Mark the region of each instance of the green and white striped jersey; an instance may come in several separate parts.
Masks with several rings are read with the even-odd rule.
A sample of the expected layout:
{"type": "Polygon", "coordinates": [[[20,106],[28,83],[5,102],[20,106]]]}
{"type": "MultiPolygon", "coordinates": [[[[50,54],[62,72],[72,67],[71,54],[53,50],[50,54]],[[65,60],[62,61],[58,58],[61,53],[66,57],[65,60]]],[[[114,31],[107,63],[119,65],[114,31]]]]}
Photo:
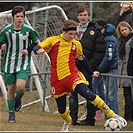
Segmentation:
{"type": "Polygon", "coordinates": [[[14,31],[14,29],[13,24],[9,24],[9,25],[5,27],[2,31],[0,35],[0,42],[7,44],[7,47],[5,51],[4,52],[4,59],[2,67],[2,71],[8,73],[12,73],[17,72],[21,70],[29,70],[30,68],[31,53],[28,53],[28,55],[22,55],[22,50],[27,49],[33,43],[31,42],[38,43],[40,42],[37,34],[35,30],[31,27],[25,24],[22,24],[21,29],[19,32],[14,31]]]}

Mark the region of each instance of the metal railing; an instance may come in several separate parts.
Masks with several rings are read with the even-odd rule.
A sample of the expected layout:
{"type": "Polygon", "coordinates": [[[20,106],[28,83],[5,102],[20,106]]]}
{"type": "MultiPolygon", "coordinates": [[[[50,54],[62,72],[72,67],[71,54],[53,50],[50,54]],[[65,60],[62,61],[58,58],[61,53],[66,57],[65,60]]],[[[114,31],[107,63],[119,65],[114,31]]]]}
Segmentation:
{"type": "MultiPolygon", "coordinates": [[[[109,77],[111,77],[124,78],[131,79],[131,88],[132,98],[133,96],[133,76],[126,76],[120,75],[116,75],[105,73],[100,73],[102,74],[100,75],[105,77],[105,90],[106,92],[105,101],[108,105],[108,98],[109,84],[109,77]]],[[[107,116],[106,113],[104,118],[107,119],[107,116]]]]}
{"type": "MultiPolygon", "coordinates": [[[[130,76],[116,75],[104,73],[100,73],[102,74],[100,75],[105,77],[105,87],[106,91],[105,89],[106,93],[106,103],[108,103],[108,91],[109,81],[109,77],[125,78],[131,79],[131,83],[133,83],[133,76],[130,76]]],[[[43,102],[42,111],[45,111],[45,107],[46,95],[47,81],[46,82],[47,76],[51,73],[49,72],[43,72],[43,73],[29,74],[29,76],[42,75],[44,75],[44,81],[43,96],[43,102]]],[[[131,88],[132,98],[133,96],[133,84],[131,84],[131,88]]],[[[1,76],[2,74],[3,73],[0,74],[1,76]]]]}
{"type": "Polygon", "coordinates": [[[133,88],[132,84],[133,76],[129,76],[117,75],[109,74],[105,73],[101,73],[101,76],[105,76],[105,81],[106,95],[106,103],[108,103],[108,93],[109,81],[109,77],[111,77],[124,78],[131,79],[131,88],[132,98],[133,96],[133,88]]]}
{"type": "MultiPolygon", "coordinates": [[[[122,78],[127,78],[132,80],[131,82],[133,83],[133,76],[130,76],[116,75],[104,73],[101,73],[101,76],[105,76],[105,87],[106,91],[105,89],[106,93],[106,103],[108,103],[108,91],[109,87],[108,89],[109,85],[109,77],[113,77],[122,78]]],[[[44,94],[43,99],[44,97],[43,102],[42,112],[43,111],[45,111],[45,104],[46,90],[46,79],[48,74],[51,74],[48,72],[46,73],[44,73],[44,94]]],[[[132,96],[133,98],[133,87],[131,84],[131,88],[132,96]]],[[[105,119],[107,119],[107,115],[105,113],[105,119]]]]}

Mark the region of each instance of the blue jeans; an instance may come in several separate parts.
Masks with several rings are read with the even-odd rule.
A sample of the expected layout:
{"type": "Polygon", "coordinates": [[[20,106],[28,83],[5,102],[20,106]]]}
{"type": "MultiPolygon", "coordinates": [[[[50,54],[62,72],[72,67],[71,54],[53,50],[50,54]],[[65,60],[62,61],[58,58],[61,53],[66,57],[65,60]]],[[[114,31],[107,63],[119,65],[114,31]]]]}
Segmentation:
{"type": "MultiPolygon", "coordinates": [[[[108,83],[108,97],[107,99],[108,103],[107,103],[111,110],[112,109],[117,115],[118,113],[118,84],[117,77],[111,77],[110,75],[108,83]]],[[[92,86],[93,90],[95,90],[100,97],[105,101],[106,95],[105,97],[104,82],[106,81],[105,77],[101,76],[97,78],[93,78],[92,81],[92,86]]],[[[118,73],[118,69],[113,69],[115,70],[111,70],[107,73],[109,74],[112,74],[117,75],[118,73]]]]}
{"type": "Polygon", "coordinates": [[[93,76],[92,83],[92,87],[94,91],[95,89],[96,94],[98,94],[102,99],[103,100],[105,101],[106,98],[105,97],[104,82],[103,77],[101,76],[97,78],[94,78],[93,76]]]}

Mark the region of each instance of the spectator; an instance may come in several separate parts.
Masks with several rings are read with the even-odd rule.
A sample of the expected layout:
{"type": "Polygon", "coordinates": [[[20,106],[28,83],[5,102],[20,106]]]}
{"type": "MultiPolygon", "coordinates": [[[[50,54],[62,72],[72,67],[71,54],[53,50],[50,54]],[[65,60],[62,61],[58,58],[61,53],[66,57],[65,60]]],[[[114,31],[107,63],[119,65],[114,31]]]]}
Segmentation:
{"type": "MultiPolygon", "coordinates": [[[[88,6],[86,5],[80,5],[77,10],[77,18],[79,21],[77,29],[77,34],[76,39],[80,41],[83,47],[83,52],[89,62],[91,67],[93,71],[97,70],[97,68],[101,62],[105,53],[106,47],[104,39],[104,37],[100,31],[99,29],[99,25],[98,24],[91,21],[89,21],[90,16],[88,6]]],[[[95,114],[95,107],[91,102],[87,100],[87,106],[86,104],[87,111],[87,115],[85,119],[80,121],[80,123],[77,122],[78,116],[78,94],[74,91],[72,91],[71,94],[70,99],[69,97],[70,114],[72,118],[72,125],[80,125],[78,124],[85,125],[89,125],[94,126],[95,124],[95,118],[94,120],[95,114]]],[[[92,91],[92,86],[91,88],[92,83],[92,79],[91,75],[86,72],[86,71],[79,62],[77,59],[76,63],[79,71],[80,70],[83,73],[89,83],[89,87],[92,91]]]]}
{"type": "MultiPolygon", "coordinates": [[[[115,26],[117,27],[118,23],[122,21],[125,21],[129,23],[132,28],[133,28],[133,2],[121,2],[120,5],[121,9],[119,14],[115,22],[115,26]]],[[[132,104],[132,111],[133,109],[133,102],[132,104]]]]}
{"type": "Polygon", "coordinates": [[[127,22],[133,27],[132,16],[133,18],[133,14],[132,11],[133,13],[132,6],[133,8],[133,3],[131,2],[122,2],[121,1],[120,6],[121,7],[119,15],[117,17],[115,23],[116,28],[118,24],[118,23],[122,21],[126,21],[127,22]]]}
{"type": "MultiPolygon", "coordinates": [[[[120,75],[128,76],[126,75],[128,75],[127,70],[127,65],[129,57],[129,53],[131,48],[130,46],[132,41],[133,35],[133,30],[129,23],[128,23],[125,21],[121,21],[118,25],[116,29],[116,32],[119,38],[118,37],[119,41],[119,45],[118,49],[120,61],[119,64],[119,69],[120,75]]],[[[124,118],[128,121],[130,121],[132,118],[132,101],[131,84],[131,80],[129,79],[123,78],[125,79],[121,78],[123,79],[120,79],[120,87],[123,87],[123,92],[125,101],[125,105],[124,118]]]]}
{"type": "MultiPolygon", "coordinates": [[[[99,72],[104,73],[112,74],[114,75],[118,75],[118,50],[117,41],[115,37],[114,36],[115,30],[115,26],[111,24],[109,24],[102,20],[100,20],[96,22],[100,25],[101,29],[102,34],[103,33],[106,44],[106,52],[103,59],[98,68],[99,72]]],[[[108,95],[108,106],[116,113],[118,113],[118,90],[117,77],[109,77],[108,95]]],[[[97,78],[93,78],[92,83],[92,88],[96,89],[98,95],[105,101],[104,85],[103,82],[105,79],[101,76],[97,78]]],[[[101,110],[97,110],[96,113],[95,119],[100,119],[101,117],[101,110]]]]}

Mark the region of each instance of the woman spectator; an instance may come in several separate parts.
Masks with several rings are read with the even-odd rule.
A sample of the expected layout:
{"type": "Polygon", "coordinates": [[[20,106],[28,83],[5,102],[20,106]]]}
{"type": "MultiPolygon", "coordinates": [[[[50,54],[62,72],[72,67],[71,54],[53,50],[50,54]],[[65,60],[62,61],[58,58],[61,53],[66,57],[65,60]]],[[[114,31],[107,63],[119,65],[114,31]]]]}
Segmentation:
{"type": "MultiPolygon", "coordinates": [[[[121,21],[118,25],[116,29],[116,32],[118,36],[118,42],[119,40],[118,45],[119,43],[118,49],[120,61],[119,64],[119,70],[120,74],[124,76],[128,76],[127,69],[127,65],[129,57],[129,53],[131,48],[130,46],[133,38],[133,30],[129,23],[128,23],[125,21],[121,21]]],[[[125,108],[124,117],[127,121],[131,121],[132,119],[132,101],[131,84],[131,80],[126,78],[121,78],[120,81],[120,87],[124,88],[123,89],[123,92],[125,100],[125,108]]]]}

